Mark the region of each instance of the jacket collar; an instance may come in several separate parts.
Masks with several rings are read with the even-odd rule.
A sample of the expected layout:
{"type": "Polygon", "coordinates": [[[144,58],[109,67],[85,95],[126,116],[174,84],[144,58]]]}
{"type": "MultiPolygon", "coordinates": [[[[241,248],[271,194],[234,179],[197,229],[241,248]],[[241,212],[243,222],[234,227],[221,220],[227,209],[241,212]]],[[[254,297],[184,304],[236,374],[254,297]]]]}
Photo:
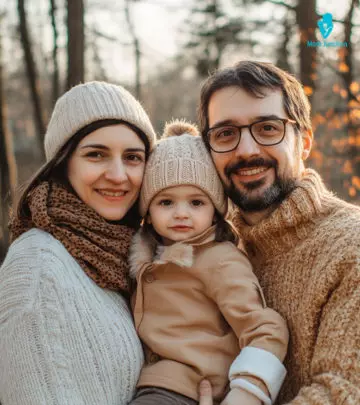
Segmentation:
{"type": "Polygon", "coordinates": [[[129,260],[130,266],[130,276],[134,279],[144,264],[151,263],[158,264],[173,263],[181,267],[190,267],[193,265],[194,253],[194,247],[196,247],[204,245],[215,240],[215,225],[210,227],[201,234],[189,239],[166,246],[158,244],[156,240],[149,235],[145,235],[141,228],[135,235],[130,250],[129,260]]]}

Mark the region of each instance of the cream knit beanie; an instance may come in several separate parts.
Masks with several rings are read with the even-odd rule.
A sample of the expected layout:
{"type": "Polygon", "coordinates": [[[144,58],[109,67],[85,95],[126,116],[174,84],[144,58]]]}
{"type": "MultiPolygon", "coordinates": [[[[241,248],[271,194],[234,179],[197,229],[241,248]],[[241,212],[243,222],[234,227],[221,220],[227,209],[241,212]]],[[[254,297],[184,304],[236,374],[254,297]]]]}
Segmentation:
{"type": "Polygon", "coordinates": [[[220,214],[225,215],[227,211],[227,202],[222,184],[211,158],[196,127],[186,122],[177,120],[166,125],[162,138],[155,147],[146,166],[140,197],[140,213],[144,218],[152,200],[158,193],[167,188],[179,185],[192,185],[198,187],[207,194],[220,214]]]}
{"type": "Polygon", "coordinates": [[[149,141],[151,150],[157,138],[149,118],[142,106],[127,90],[120,86],[98,81],[94,81],[78,85],[72,88],[59,98],[56,103],[46,132],[44,141],[45,151],[47,161],[51,160],[66,142],[78,131],[87,125],[99,120],[108,119],[116,119],[123,120],[134,125],[144,132],[149,141]]]}

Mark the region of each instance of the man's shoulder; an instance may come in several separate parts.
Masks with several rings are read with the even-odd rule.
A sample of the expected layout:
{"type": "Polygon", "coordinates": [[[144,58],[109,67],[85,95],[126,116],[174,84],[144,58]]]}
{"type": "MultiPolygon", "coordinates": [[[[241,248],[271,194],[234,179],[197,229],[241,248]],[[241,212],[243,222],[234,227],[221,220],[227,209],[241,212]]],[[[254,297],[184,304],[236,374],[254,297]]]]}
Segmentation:
{"type": "Polygon", "coordinates": [[[356,205],[352,204],[340,199],[336,198],[336,203],[331,211],[326,215],[319,219],[319,222],[328,227],[330,232],[339,232],[345,236],[347,235],[358,236],[360,237],[360,207],[356,205]]]}

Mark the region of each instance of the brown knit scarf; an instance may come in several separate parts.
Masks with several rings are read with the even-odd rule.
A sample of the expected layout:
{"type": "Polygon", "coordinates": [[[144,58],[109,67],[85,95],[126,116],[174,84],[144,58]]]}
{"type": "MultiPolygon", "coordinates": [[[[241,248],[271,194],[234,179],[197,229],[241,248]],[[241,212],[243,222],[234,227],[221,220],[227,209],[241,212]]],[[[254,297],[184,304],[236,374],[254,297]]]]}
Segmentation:
{"type": "Polygon", "coordinates": [[[63,186],[55,183],[43,182],[30,193],[27,200],[31,216],[26,220],[15,217],[10,222],[11,237],[12,241],[28,230],[35,227],[43,230],[49,233],[62,243],[70,254],[75,258],[87,275],[101,287],[120,291],[128,295],[131,291],[131,283],[128,275],[129,271],[128,258],[130,243],[135,230],[127,226],[109,223],[73,193],[63,186]]]}

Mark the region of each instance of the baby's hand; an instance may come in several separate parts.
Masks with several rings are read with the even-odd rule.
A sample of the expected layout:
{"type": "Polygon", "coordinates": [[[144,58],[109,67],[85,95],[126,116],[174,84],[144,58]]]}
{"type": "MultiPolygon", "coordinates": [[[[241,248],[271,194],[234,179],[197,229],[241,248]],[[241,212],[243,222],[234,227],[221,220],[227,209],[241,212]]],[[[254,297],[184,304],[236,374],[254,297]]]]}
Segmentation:
{"type": "Polygon", "coordinates": [[[221,403],[220,405],[262,405],[262,404],[261,400],[244,390],[240,388],[232,388],[230,391],[221,403]]]}

